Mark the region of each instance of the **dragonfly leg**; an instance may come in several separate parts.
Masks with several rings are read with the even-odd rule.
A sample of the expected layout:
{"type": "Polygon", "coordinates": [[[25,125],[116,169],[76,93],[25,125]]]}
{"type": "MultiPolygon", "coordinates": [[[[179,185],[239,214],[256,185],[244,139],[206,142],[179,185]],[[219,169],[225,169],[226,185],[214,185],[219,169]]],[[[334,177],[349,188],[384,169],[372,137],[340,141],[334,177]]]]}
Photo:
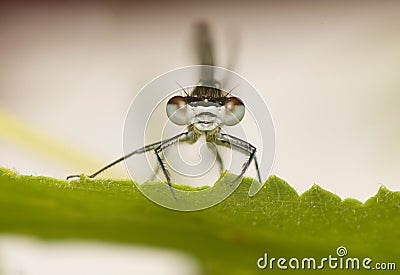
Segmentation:
{"type": "MultiPolygon", "coordinates": [[[[132,156],[138,154],[144,153],[148,151],[153,150],[158,147],[161,143],[161,140],[160,142],[154,143],[143,147],[131,152],[108,164],[99,170],[92,174],[87,177],[92,178],[94,178],[99,174],[108,169],[119,163],[132,156]]],[[[66,178],[68,180],[72,178],[78,178],[81,176],[79,175],[71,175],[66,178]]]]}
{"type": "Polygon", "coordinates": [[[219,133],[217,136],[217,141],[219,145],[226,146],[243,153],[249,156],[246,162],[243,164],[241,173],[238,176],[231,184],[232,185],[236,183],[244,174],[247,170],[251,162],[254,161],[256,170],[257,172],[258,179],[261,184],[261,178],[259,170],[259,166],[256,157],[255,158],[256,149],[253,145],[246,141],[240,139],[236,137],[226,134],[219,133]]]}
{"type": "Polygon", "coordinates": [[[153,151],[155,152],[158,164],[162,171],[166,179],[167,183],[174,198],[177,199],[171,184],[171,179],[170,174],[166,167],[165,166],[163,159],[161,156],[161,154],[164,150],[178,142],[182,141],[186,141],[190,139],[191,137],[192,132],[185,132],[166,140],[161,142],[161,144],[153,151]]]}

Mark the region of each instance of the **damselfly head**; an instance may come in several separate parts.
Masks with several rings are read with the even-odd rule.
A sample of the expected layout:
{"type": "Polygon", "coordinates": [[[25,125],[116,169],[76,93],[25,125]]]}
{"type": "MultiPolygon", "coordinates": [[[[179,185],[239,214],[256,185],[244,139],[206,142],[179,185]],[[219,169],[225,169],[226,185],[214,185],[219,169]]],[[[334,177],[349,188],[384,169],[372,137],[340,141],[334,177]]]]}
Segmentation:
{"type": "Polygon", "coordinates": [[[166,110],[168,118],[176,125],[193,125],[198,131],[211,131],[222,125],[231,126],[238,124],[244,116],[245,112],[245,107],[243,103],[239,98],[231,96],[225,96],[222,91],[215,93],[204,93],[200,95],[194,93],[199,88],[197,87],[191,95],[185,97],[181,96],[174,96],[167,102],[166,110]]]}

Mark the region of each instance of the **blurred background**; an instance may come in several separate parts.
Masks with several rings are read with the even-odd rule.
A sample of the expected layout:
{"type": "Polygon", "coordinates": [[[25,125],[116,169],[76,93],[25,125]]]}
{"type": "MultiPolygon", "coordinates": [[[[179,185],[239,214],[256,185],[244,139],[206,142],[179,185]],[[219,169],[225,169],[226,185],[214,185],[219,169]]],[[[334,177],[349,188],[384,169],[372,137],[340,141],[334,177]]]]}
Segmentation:
{"type": "MultiPolygon", "coordinates": [[[[266,1],[242,3],[233,1],[189,3],[185,1],[165,2],[111,2],[53,3],[40,1],[36,3],[2,4],[0,11],[0,165],[24,174],[41,175],[63,178],[70,174],[91,172],[122,155],[122,134],[125,115],[133,98],[146,83],[158,75],[175,68],[197,63],[191,45],[193,24],[199,20],[209,22],[213,28],[217,65],[228,66],[234,56],[234,69],[256,87],[269,106],[276,128],[276,157],[272,173],[287,180],[300,194],[315,183],[343,198],[351,197],[364,201],[375,193],[382,184],[393,190],[399,190],[400,136],[399,80],[400,66],[400,3],[396,1],[266,1]]],[[[121,165],[103,176],[126,177],[125,167],[121,165]]]]}

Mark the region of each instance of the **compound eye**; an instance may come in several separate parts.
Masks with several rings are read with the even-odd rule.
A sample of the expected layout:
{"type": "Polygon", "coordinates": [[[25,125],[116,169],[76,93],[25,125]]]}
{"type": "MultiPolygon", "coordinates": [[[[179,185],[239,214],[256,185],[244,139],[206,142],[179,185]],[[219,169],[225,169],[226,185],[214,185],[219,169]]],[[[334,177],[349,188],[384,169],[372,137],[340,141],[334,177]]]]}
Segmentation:
{"type": "Polygon", "coordinates": [[[224,106],[225,108],[225,113],[223,119],[223,123],[226,125],[230,126],[235,125],[241,121],[244,116],[245,112],[245,107],[243,103],[239,98],[235,97],[230,97],[228,98],[227,98],[224,106]]]}
{"type": "Polygon", "coordinates": [[[166,106],[166,110],[168,118],[175,124],[179,125],[183,125],[187,124],[188,120],[187,111],[187,102],[185,98],[181,96],[173,96],[168,102],[166,106]]]}

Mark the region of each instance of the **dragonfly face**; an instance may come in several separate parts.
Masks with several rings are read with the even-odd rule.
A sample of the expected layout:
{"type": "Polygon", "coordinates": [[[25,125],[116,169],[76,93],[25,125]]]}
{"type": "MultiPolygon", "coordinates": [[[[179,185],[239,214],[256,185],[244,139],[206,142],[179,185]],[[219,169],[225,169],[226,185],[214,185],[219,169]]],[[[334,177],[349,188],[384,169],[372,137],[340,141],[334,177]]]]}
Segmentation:
{"type": "Polygon", "coordinates": [[[168,117],[174,124],[181,125],[186,125],[193,126],[198,132],[210,132],[215,130],[224,125],[231,126],[238,124],[244,116],[245,112],[245,107],[242,101],[236,97],[230,96],[225,92],[217,88],[213,88],[202,86],[197,86],[191,94],[185,97],[181,96],[174,96],[167,102],[166,110],[168,117]]]}

